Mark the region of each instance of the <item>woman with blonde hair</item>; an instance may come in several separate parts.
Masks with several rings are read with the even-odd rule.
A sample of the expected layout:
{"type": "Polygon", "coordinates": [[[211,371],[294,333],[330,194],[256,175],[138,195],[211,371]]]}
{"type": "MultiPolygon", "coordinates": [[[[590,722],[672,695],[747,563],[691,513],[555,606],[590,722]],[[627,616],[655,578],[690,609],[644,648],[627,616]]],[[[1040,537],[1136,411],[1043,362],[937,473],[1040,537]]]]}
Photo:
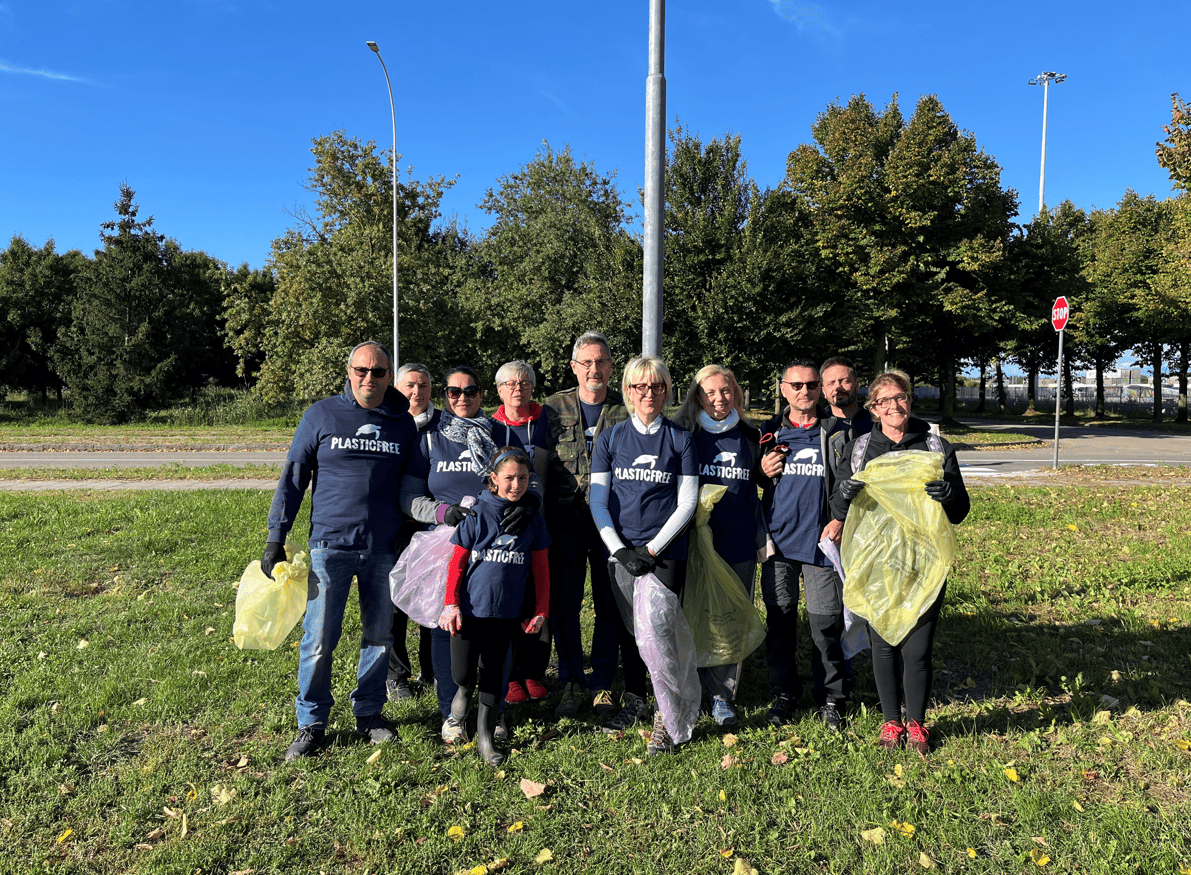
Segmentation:
{"type": "MultiPolygon", "coordinates": [[[[693,515],[698,496],[697,464],[691,433],[661,415],[672,388],[670,373],[660,358],[643,355],[630,361],[623,372],[623,394],[631,418],[598,435],[592,456],[590,499],[593,519],[610,556],[610,574],[622,589],[632,589],[640,576],[653,573],[665,588],[680,597],[685,579],[688,539],[685,530],[693,515]]],[[[625,687],[624,708],[604,729],[620,733],[648,715],[646,700],[646,669],[630,628],[621,615],[619,629],[625,687]]],[[[677,742],[668,731],[660,708],[655,715],[648,753],[673,753],[677,742]]],[[[658,630],[657,635],[668,635],[672,630],[658,630]]]]}
{"type": "MultiPolygon", "coordinates": [[[[728,490],[712,510],[709,524],[716,553],[732,568],[751,600],[754,592],[758,550],[765,546],[766,532],[758,491],[761,453],[759,448],[760,432],[748,419],[743,406],[743,394],[731,370],[719,364],[708,364],[695,373],[687,396],[674,421],[692,432],[699,466],[699,485],[724,485],[728,490]]],[[[699,677],[711,700],[711,714],[718,726],[735,725],[736,717],[732,704],[738,694],[741,667],[739,663],[698,668],[699,677]]]]}

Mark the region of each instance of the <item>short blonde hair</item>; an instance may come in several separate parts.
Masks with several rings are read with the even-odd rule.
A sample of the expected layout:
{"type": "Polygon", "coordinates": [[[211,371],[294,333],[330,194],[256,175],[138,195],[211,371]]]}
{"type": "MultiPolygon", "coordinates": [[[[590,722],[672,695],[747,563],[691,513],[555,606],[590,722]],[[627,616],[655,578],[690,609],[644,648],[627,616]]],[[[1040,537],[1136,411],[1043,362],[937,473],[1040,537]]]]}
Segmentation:
{"type": "Polygon", "coordinates": [[[733,407],[743,419],[748,416],[743,406],[744,394],[739,386],[731,369],[718,364],[708,364],[697,371],[691,383],[687,396],[674,419],[677,424],[693,432],[699,429],[699,414],[702,410],[702,399],[704,394],[701,385],[702,381],[712,376],[723,376],[731,387],[733,398],[733,407]]]}
{"type": "Polygon", "coordinates": [[[672,388],[672,381],[670,373],[666,365],[658,356],[640,356],[633,359],[626,365],[622,379],[622,393],[625,405],[630,413],[635,413],[635,407],[629,389],[630,385],[643,379],[653,382],[662,381],[665,385],[665,397],[669,398],[672,388]]]}
{"type": "Polygon", "coordinates": [[[908,375],[900,370],[890,370],[879,375],[869,385],[866,401],[864,406],[868,409],[872,410],[872,401],[877,390],[888,385],[895,385],[900,391],[905,393],[912,403],[913,393],[908,375]]]}

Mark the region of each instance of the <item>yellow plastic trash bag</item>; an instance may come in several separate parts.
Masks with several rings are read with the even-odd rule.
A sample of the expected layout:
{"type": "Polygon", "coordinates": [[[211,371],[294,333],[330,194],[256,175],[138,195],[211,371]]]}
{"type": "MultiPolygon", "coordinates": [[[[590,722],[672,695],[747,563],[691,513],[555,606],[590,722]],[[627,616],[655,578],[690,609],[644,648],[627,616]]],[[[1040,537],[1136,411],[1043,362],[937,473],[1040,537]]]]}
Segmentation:
{"type": "Polygon", "coordinates": [[[306,552],[300,552],[290,561],[276,563],[272,580],[261,571],[260,560],[252,560],[242,575],[237,594],[233,635],[236,646],[241,649],[275,650],[285,639],[304,614],[307,602],[309,565],[306,552]]]}
{"type": "Polygon", "coordinates": [[[897,645],[906,637],[939,593],[957,552],[953,528],[940,505],[924,492],[925,482],[943,478],[942,454],[917,451],[895,451],[872,459],[854,478],[865,482],[865,488],[852,500],[842,533],[842,557],[845,571],[844,604],[851,612],[865,618],[886,642],[897,645]]]}
{"type": "Polygon", "coordinates": [[[737,664],[753,651],[765,637],[765,626],[750,598],[733,570],[714,549],[712,533],[709,524],[712,508],[726,492],[727,486],[707,484],[702,487],[689,549],[687,575],[683,600],[683,610],[694,636],[697,667],[737,664]]]}

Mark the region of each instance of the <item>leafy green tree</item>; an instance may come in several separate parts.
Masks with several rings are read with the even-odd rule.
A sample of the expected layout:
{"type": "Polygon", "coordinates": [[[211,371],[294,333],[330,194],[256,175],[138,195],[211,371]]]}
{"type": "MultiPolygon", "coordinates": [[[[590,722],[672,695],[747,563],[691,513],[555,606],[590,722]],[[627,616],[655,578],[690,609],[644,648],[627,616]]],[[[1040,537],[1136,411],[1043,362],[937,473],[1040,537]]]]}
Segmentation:
{"type": "Polygon", "coordinates": [[[1155,285],[1159,295],[1168,303],[1172,337],[1170,349],[1177,367],[1179,390],[1176,421],[1184,422],[1188,421],[1188,373],[1191,355],[1191,192],[1185,192],[1169,204],[1171,210],[1169,237],[1160,259],[1159,272],[1155,285]]]}
{"type": "Polygon", "coordinates": [[[53,240],[48,240],[41,249],[36,249],[19,235],[14,235],[7,250],[0,254],[0,388],[17,388],[40,393],[44,402],[51,387],[61,396],[62,385],[55,350],[58,332],[68,319],[75,291],[74,274],[83,268],[86,258],[75,249],[61,256],[56,252],[53,240]]]}
{"type": "MultiPolygon", "coordinates": [[[[363,142],[340,131],[312,139],[313,162],[305,188],[315,195],[315,213],[300,209],[291,214],[298,224],[273,241],[267,277],[239,271],[224,284],[224,312],[228,322],[229,342],[244,370],[257,363],[258,389],[270,401],[289,395],[310,398],[337,392],[343,385],[346,353],[361,340],[374,339],[388,345],[392,334],[392,163],[401,157],[378,155],[373,141],[363,142]]],[[[401,359],[431,362],[452,354],[467,337],[451,275],[452,253],[461,244],[454,233],[435,230],[442,194],[453,184],[440,177],[418,182],[409,174],[397,184],[401,359]]]]}
{"type": "Polygon", "coordinates": [[[626,230],[627,209],[615,184],[615,174],[601,174],[590,161],[575,159],[568,145],[558,152],[545,142],[533,159],[518,170],[500,177],[479,205],[494,221],[476,247],[465,300],[473,318],[469,327],[478,342],[477,361],[492,367],[517,356],[529,360],[541,376],[542,389],[559,388],[570,382],[568,364],[574,339],[585,330],[601,330],[608,336],[617,362],[640,349],[641,278],[642,262],[640,241],[626,230]]]}
{"type": "Polygon", "coordinates": [[[1191,107],[1181,99],[1178,93],[1173,93],[1171,97],[1172,105],[1171,123],[1162,127],[1167,136],[1165,141],[1157,144],[1156,152],[1159,165],[1167,170],[1175,186],[1186,191],[1191,191],[1191,107]]]}

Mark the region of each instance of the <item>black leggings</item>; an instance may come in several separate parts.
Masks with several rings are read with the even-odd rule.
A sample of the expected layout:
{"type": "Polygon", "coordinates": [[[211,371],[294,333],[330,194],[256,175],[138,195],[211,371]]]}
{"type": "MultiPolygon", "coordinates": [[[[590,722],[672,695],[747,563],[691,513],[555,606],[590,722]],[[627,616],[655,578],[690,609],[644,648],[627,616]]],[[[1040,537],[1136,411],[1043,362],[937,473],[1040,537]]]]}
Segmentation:
{"type": "Polygon", "coordinates": [[[479,702],[489,707],[497,707],[504,694],[503,670],[514,634],[521,634],[518,619],[488,618],[463,616],[461,630],[450,638],[451,670],[452,679],[458,686],[471,688],[477,685],[477,669],[483,669],[479,673],[479,702]]]}
{"type": "Polygon", "coordinates": [[[933,682],[932,651],[935,631],[945,592],[945,583],[937,598],[919,619],[918,623],[900,644],[892,645],[883,640],[870,625],[869,634],[873,655],[873,672],[885,721],[901,721],[901,706],[904,701],[907,720],[923,722],[933,682]]]}

